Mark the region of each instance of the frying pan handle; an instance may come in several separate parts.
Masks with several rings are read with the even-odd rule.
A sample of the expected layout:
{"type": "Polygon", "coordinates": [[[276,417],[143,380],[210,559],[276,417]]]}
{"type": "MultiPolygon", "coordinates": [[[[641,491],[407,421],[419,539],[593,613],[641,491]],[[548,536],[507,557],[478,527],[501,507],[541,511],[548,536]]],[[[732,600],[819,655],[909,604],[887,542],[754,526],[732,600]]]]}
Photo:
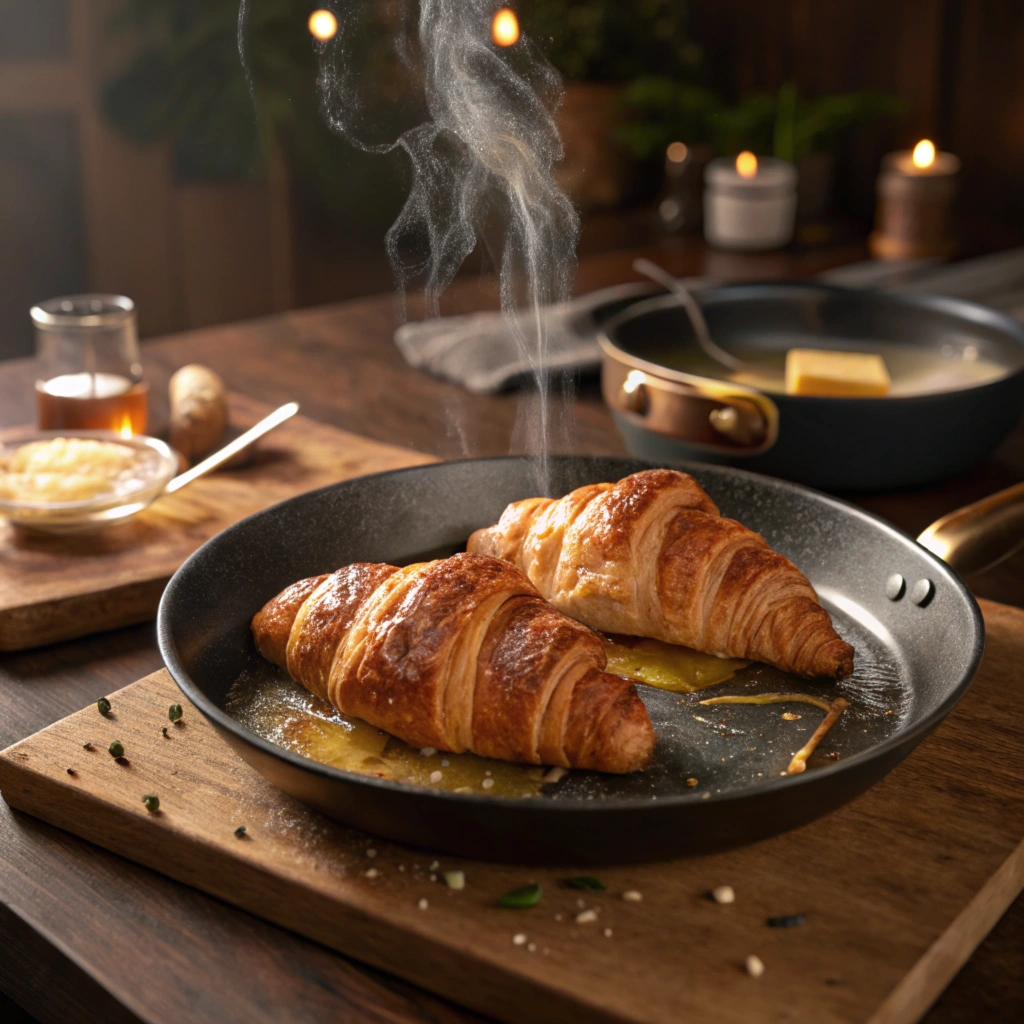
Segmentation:
{"type": "Polygon", "coordinates": [[[953,569],[962,574],[978,572],[996,565],[1024,545],[1024,483],[1020,483],[944,516],[919,535],[918,542],[948,563],[953,569]]]}

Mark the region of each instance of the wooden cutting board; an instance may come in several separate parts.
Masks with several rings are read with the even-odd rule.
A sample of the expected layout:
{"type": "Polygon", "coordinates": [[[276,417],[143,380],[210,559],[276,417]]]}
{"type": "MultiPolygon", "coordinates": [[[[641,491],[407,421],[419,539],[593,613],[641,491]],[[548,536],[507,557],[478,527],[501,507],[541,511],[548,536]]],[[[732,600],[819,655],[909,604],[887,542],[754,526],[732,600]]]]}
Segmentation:
{"type": "Polygon", "coordinates": [[[571,871],[520,869],[416,852],[342,828],[283,795],[239,759],[190,705],[180,725],[170,725],[166,708],[182,696],[163,670],[110,696],[114,715],[106,720],[91,706],[0,753],[0,790],[9,804],[304,935],[511,1024],[578,1022],[779,1021],[910,1022],[926,1010],[1024,886],[1024,790],[1019,783],[1024,751],[1024,710],[1020,698],[1024,659],[1024,611],[983,602],[988,634],[987,652],[974,685],[946,722],[885,780],[854,803],[803,829],[728,854],[597,872],[607,892],[577,892],[561,884],[571,871]],[[498,895],[535,880],[545,887],[540,907],[506,911],[494,905],[498,895]],[[705,895],[719,884],[734,887],[736,902],[720,906],[705,895]],[[805,913],[803,926],[771,929],[768,917],[805,913]],[[447,889],[440,872],[457,869],[466,873],[463,891],[447,889]],[[767,970],[757,979],[743,970],[748,954],[760,956],[767,970]],[[149,814],[140,800],[148,792],[160,796],[160,813],[149,814]],[[105,748],[120,738],[128,761],[116,763],[105,748]],[[584,909],[597,911],[595,923],[575,922],[584,909]],[[621,898],[630,889],[642,893],[642,903],[621,898]]]}
{"type": "MultiPolygon", "coordinates": [[[[96,534],[64,536],[32,536],[0,520],[0,651],[16,651],[153,619],[166,582],[191,553],[216,533],[252,513],[300,493],[360,475],[435,461],[431,456],[367,439],[296,415],[261,441],[252,462],[241,468],[217,472],[200,479],[178,493],[160,498],[154,505],[130,521],[96,534]]],[[[271,407],[239,395],[229,396],[232,425],[246,428],[270,412],[271,407]]]]}

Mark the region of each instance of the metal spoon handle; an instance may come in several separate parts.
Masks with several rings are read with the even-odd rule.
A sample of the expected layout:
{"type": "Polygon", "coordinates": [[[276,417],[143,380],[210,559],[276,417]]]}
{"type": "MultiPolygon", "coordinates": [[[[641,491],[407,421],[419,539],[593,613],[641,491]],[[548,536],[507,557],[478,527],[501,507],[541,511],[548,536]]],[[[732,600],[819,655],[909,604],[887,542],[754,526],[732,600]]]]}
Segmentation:
{"type": "Polygon", "coordinates": [[[745,364],[740,360],[717,345],[711,337],[709,329],[699,305],[690,292],[679,280],[659,266],[644,258],[637,258],[632,265],[634,270],[661,285],[680,299],[689,317],[699,344],[709,357],[735,371],[743,368],[745,364]]]}
{"type": "Polygon", "coordinates": [[[299,408],[298,403],[292,402],[280,407],[221,449],[170,481],[163,493],[174,493],[201,476],[217,468],[230,459],[236,454],[270,431],[296,414],[299,408]]]}

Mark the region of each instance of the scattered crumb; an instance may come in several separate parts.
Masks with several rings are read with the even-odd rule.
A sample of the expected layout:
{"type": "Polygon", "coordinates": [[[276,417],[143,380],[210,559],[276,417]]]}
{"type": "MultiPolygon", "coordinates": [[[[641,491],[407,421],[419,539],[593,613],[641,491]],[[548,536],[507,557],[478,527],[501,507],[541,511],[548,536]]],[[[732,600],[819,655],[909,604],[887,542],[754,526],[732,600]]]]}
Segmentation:
{"type": "Polygon", "coordinates": [[[623,892],[622,899],[629,902],[641,902],[643,898],[642,894],[636,890],[630,890],[623,892]]]}
{"type": "Polygon", "coordinates": [[[482,783],[482,787],[485,789],[489,789],[494,786],[494,782],[493,778],[485,778],[482,783]]]}
{"type": "Polygon", "coordinates": [[[611,927],[606,927],[603,932],[604,936],[607,938],[611,938],[613,934],[611,927]]]}
{"type": "Polygon", "coordinates": [[[512,943],[517,946],[525,945],[527,942],[527,936],[523,933],[516,933],[512,938],[512,943]]]}
{"type": "Polygon", "coordinates": [[[417,905],[419,910],[423,911],[427,910],[429,906],[429,901],[425,898],[420,898],[417,905]]]}
{"type": "Polygon", "coordinates": [[[745,969],[750,976],[756,978],[761,977],[765,971],[765,965],[758,956],[752,954],[747,957],[745,963],[745,969]]]}
{"type": "Polygon", "coordinates": [[[429,781],[433,784],[440,783],[443,777],[443,773],[439,770],[436,770],[431,773],[429,777],[429,781]]]}
{"type": "Polygon", "coordinates": [[[368,848],[366,851],[366,856],[371,859],[377,857],[377,850],[374,848],[368,848]]]}
{"type": "Polygon", "coordinates": [[[541,781],[546,784],[557,782],[560,780],[567,774],[567,770],[559,766],[550,768],[543,776],[541,781]]]}
{"type": "Polygon", "coordinates": [[[727,885],[722,885],[711,890],[711,895],[715,902],[721,904],[731,904],[735,902],[735,893],[732,887],[727,885]]]}
{"type": "Polygon", "coordinates": [[[575,918],[576,923],[581,924],[592,923],[597,921],[598,917],[596,910],[590,909],[577,914],[575,918]]]}
{"type": "Polygon", "coordinates": [[[432,747],[426,747],[422,748],[420,752],[422,756],[427,757],[431,757],[437,754],[437,749],[432,747]]]}
{"type": "Polygon", "coordinates": [[[465,888],[465,875],[463,871],[457,870],[444,872],[443,876],[448,889],[461,890],[465,888]]]}
{"type": "Polygon", "coordinates": [[[366,878],[374,879],[378,877],[379,873],[376,868],[369,868],[364,872],[366,878]]]}
{"type": "Polygon", "coordinates": [[[788,721],[793,721],[801,719],[801,715],[790,712],[784,712],[781,716],[782,719],[788,721]]]}
{"type": "Polygon", "coordinates": [[[698,785],[698,779],[694,777],[690,777],[685,780],[686,787],[693,788],[698,785]]]}

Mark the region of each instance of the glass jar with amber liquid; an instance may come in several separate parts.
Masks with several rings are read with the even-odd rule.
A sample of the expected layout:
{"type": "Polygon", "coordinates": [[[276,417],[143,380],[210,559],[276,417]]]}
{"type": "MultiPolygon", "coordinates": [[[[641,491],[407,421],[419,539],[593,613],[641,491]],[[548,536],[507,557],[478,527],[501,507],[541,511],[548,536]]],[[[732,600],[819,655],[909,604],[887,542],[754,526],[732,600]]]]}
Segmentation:
{"type": "Polygon", "coordinates": [[[35,328],[39,375],[36,385],[38,427],[44,430],[111,430],[125,435],[146,434],[148,414],[148,386],[142,379],[134,304],[128,297],[102,294],[66,296],[49,300],[31,308],[31,315],[35,328]]]}

